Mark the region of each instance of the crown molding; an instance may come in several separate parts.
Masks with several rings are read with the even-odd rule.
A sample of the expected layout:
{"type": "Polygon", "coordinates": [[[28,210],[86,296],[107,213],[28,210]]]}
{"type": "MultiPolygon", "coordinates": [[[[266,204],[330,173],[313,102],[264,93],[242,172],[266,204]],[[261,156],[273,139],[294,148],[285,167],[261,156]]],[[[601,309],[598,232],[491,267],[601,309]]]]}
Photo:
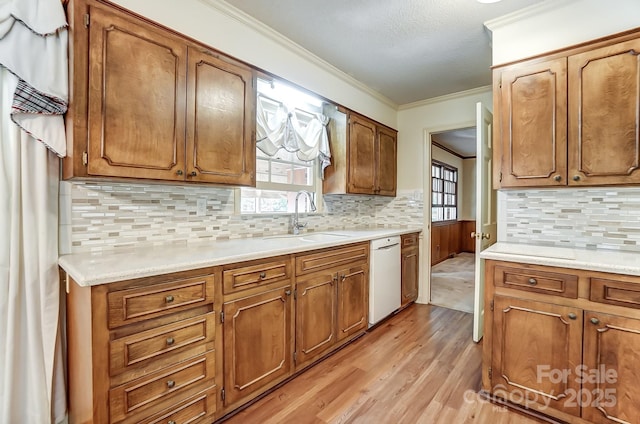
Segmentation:
{"type": "Polygon", "coordinates": [[[398,110],[406,110],[429,105],[442,102],[470,96],[474,95],[478,95],[485,94],[488,92],[492,92],[492,85],[488,85],[472,89],[449,94],[441,96],[423,100],[398,106],[398,110]]]}
{"type": "Polygon", "coordinates": [[[223,0],[198,0],[201,2],[215,9],[223,14],[256,31],[304,59],[310,62],[348,84],[353,86],[397,111],[399,105],[380,93],[372,89],[363,83],[312,53],[300,45],[294,42],[277,31],[228,3],[223,0]]]}
{"type": "Polygon", "coordinates": [[[549,0],[533,5],[485,22],[484,27],[490,32],[503,27],[520,21],[524,19],[544,13],[551,10],[557,9],[569,4],[578,2],[582,0],[549,0]]]}

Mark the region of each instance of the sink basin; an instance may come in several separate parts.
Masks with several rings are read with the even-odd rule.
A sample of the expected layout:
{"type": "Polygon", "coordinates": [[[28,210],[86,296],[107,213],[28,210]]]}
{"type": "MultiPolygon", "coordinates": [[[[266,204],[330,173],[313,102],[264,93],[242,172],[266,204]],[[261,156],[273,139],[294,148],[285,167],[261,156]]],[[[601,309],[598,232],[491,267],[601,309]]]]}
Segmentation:
{"type": "Polygon", "coordinates": [[[339,240],[348,237],[347,235],[327,233],[305,233],[296,235],[291,234],[287,234],[264,237],[263,239],[267,240],[276,239],[292,239],[299,240],[305,242],[326,242],[339,240]]]}
{"type": "Polygon", "coordinates": [[[304,241],[313,242],[326,242],[340,240],[349,236],[339,234],[323,233],[312,233],[310,234],[305,234],[301,235],[300,240],[304,241]]]}

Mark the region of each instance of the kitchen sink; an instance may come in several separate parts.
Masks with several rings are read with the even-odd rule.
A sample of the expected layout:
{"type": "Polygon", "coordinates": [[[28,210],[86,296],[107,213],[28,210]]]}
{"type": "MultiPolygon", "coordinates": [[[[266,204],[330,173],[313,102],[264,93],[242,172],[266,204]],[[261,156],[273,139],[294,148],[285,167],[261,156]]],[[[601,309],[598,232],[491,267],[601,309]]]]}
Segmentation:
{"type": "Polygon", "coordinates": [[[276,239],[291,239],[298,240],[306,242],[327,242],[340,240],[348,237],[347,235],[328,233],[323,233],[307,233],[295,235],[291,234],[287,234],[264,237],[263,239],[267,240],[276,239]]]}

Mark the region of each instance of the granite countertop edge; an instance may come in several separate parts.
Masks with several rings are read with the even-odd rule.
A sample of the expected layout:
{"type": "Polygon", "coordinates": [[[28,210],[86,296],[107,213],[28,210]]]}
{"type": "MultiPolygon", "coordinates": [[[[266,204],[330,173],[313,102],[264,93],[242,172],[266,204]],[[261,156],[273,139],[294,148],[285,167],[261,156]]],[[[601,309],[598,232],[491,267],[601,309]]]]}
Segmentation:
{"type": "Polygon", "coordinates": [[[70,254],[60,256],[58,260],[59,265],[76,284],[83,287],[191,270],[252,260],[340,246],[355,243],[423,231],[421,227],[404,227],[402,228],[387,228],[340,230],[323,231],[306,233],[307,236],[315,234],[337,234],[342,236],[331,241],[301,241],[300,237],[295,237],[284,234],[260,238],[259,237],[217,241],[188,242],[170,242],[161,245],[149,247],[115,249],[107,251],[70,254]]]}

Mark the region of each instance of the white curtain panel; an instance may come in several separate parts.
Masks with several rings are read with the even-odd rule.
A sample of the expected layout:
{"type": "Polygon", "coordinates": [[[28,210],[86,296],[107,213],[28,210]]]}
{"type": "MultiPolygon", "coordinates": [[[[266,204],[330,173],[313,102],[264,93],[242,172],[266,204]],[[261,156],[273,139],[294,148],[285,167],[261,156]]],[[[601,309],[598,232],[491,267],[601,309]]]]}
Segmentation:
{"type": "MultiPolygon", "coordinates": [[[[59,300],[58,253],[58,204],[59,160],[43,143],[36,141],[19,129],[9,116],[18,78],[0,67],[1,92],[0,119],[0,329],[0,423],[50,423],[64,418],[65,408],[64,390],[57,395],[57,409],[53,404],[54,368],[58,329],[59,300]]],[[[63,378],[58,367],[57,378],[63,378]]]]}
{"type": "Polygon", "coordinates": [[[330,162],[330,146],[326,126],[330,119],[323,114],[316,114],[305,127],[299,123],[296,114],[288,110],[284,105],[280,105],[274,114],[269,117],[262,105],[261,97],[258,95],[256,129],[257,147],[267,155],[274,156],[281,148],[295,153],[300,160],[307,161],[318,159],[321,165],[321,175],[330,162]]]}

